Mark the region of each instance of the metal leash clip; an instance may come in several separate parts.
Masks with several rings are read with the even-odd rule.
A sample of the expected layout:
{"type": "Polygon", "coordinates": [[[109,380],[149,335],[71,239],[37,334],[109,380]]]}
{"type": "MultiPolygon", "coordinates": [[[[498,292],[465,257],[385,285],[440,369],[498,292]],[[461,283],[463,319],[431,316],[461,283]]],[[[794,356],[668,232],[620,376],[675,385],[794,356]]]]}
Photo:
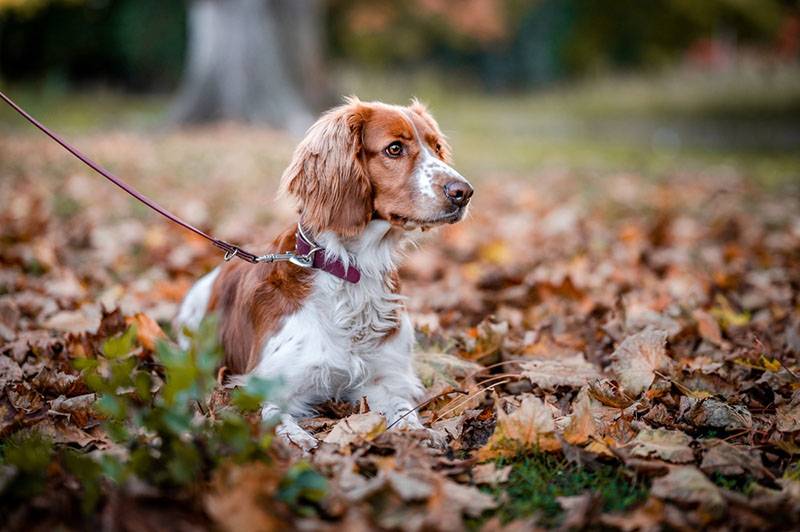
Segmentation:
{"type": "Polygon", "coordinates": [[[309,268],[313,266],[313,261],[314,253],[322,249],[319,247],[314,247],[306,255],[297,255],[292,252],[288,252],[262,255],[256,258],[256,262],[261,263],[269,263],[281,261],[287,261],[300,267],[309,268]]]}
{"type": "Polygon", "coordinates": [[[288,260],[291,263],[304,268],[309,268],[313,266],[313,262],[314,254],[323,248],[317,247],[313,247],[307,254],[303,255],[297,255],[293,254],[288,260]]]}

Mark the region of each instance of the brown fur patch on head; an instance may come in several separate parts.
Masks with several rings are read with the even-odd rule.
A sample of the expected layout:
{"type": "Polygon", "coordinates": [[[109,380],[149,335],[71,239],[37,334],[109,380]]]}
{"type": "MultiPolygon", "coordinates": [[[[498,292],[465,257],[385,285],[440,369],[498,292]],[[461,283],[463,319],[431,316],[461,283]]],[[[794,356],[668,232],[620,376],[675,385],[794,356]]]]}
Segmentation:
{"type": "Polygon", "coordinates": [[[434,119],[428,110],[427,106],[416,98],[412,98],[410,102],[409,109],[423,120],[423,122],[434,132],[425,140],[443,161],[449,164],[452,164],[452,152],[446,136],[442,132],[438,124],[434,119]]]}
{"type": "Polygon", "coordinates": [[[303,222],[312,232],[333,231],[344,237],[351,237],[361,232],[372,217],[372,185],[361,160],[363,126],[372,110],[356,98],[349,98],[345,104],[326,113],[310,128],[306,136],[296,149],[291,163],[282,176],[282,189],[298,199],[303,222]]]}

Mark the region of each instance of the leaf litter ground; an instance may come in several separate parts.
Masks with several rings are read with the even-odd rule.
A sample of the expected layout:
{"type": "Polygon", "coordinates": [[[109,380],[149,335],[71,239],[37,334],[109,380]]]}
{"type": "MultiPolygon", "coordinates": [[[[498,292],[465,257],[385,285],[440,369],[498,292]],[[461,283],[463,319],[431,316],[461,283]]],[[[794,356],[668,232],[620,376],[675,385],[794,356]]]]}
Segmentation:
{"type": "MultiPolygon", "coordinates": [[[[548,527],[779,529],[800,526],[800,201],[797,189],[764,191],[727,168],[653,176],[611,173],[590,177],[563,170],[540,171],[534,175],[488,175],[476,180],[476,198],[468,221],[423,235],[400,269],[409,309],[417,329],[417,369],[429,393],[420,413],[445,445],[430,446],[425,434],[392,430],[367,405],[327,404],[303,424],[324,443],[308,457],[271,439],[251,411],[258,398],[233,397],[216,374],[213,348],[183,353],[169,345],[169,321],[189,285],[221,260],[215,249],[155,217],[39,139],[6,136],[0,143],[0,427],[0,489],[7,528],[87,527],[164,528],[167,522],[194,529],[277,529],[290,525],[298,528],[440,530],[548,527]]],[[[266,242],[293,217],[290,204],[273,200],[276,180],[291,148],[290,140],[268,132],[227,126],[148,138],[129,132],[81,138],[84,148],[192,222],[238,243],[266,242]]]]}

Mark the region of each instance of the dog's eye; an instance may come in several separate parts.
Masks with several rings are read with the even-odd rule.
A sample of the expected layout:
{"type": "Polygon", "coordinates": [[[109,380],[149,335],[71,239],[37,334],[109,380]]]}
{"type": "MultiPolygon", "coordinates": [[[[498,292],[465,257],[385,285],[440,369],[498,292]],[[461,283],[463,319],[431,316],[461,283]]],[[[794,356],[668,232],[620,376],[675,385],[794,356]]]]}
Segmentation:
{"type": "Polygon", "coordinates": [[[384,151],[386,155],[392,158],[397,158],[403,154],[403,145],[400,141],[395,141],[386,147],[384,151]]]}
{"type": "Polygon", "coordinates": [[[439,143],[437,143],[435,147],[435,150],[439,153],[441,153],[442,149],[442,145],[439,143]]]}

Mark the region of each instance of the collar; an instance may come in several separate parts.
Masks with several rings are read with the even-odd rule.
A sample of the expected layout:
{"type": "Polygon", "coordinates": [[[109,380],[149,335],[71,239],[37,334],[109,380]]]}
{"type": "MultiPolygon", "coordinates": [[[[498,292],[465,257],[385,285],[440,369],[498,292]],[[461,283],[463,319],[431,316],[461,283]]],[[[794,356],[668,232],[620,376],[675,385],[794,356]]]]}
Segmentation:
{"type": "Polygon", "coordinates": [[[299,224],[295,235],[296,239],[295,254],[296,258],[301,259],[303,264],[293,261],[292,262],[301,266],[317,269],[324,271],[339,278],[355,284],[359,282],[362,273],[356,267],[351,265],[346,267],[340,259],[336,258],[326,260],[325,253],[325,249],[318,244],[304,233],[302,226],[299,224]]]}

